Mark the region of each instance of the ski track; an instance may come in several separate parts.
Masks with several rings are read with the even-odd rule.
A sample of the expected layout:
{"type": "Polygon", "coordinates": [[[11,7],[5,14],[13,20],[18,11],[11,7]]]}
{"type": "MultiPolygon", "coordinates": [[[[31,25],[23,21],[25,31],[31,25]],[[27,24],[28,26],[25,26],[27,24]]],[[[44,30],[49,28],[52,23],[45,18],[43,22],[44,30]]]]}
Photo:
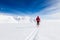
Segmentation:
{"type": "Polygon", "coordinates": [[[57,21],[51,20],[53,21],[49,20],[46,20],[48,21],[42,21],[40,25],[39,30],[36,26],[36,24],[30,23],[0,23],[0,40],[60,40],[60,30],[59,32],[60,28],[60,21],[56,20],[57,21]],[[24,25],[23,26],[23,24],[24,24],[24,25]]]}

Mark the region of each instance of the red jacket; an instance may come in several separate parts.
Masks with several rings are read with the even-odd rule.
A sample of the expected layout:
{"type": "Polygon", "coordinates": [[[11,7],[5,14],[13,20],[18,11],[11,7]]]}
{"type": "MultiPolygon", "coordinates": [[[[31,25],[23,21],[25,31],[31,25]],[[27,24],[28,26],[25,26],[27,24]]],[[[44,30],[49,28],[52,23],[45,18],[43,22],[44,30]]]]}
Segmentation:
{"type": "Polygon", "coordinates": [[[40,18],[41,17],[37,16],[36,21],[39,21],[40,23],[40,18]]]}

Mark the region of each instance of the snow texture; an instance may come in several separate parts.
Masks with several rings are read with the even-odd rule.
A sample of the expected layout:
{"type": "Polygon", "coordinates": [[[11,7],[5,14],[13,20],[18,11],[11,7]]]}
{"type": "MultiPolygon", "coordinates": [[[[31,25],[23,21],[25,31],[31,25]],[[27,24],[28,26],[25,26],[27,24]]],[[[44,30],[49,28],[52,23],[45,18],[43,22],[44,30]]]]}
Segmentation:
{"type": "Polygon", "coordinates": [[[35,22],[34,23],[28,20],[23,19],[25,20],[20,19],[19,24],[18,22],[14,20],[12,16],[6,16],[8,17],[4,16],[0,16],[0,40],[60,40],[60,20],[45,20],[47,19],[43,20],[42,18],[41,23],[38,29],[35,22]],[[25,23],[25,21],[26,21],[26,22],[25,23]]]}

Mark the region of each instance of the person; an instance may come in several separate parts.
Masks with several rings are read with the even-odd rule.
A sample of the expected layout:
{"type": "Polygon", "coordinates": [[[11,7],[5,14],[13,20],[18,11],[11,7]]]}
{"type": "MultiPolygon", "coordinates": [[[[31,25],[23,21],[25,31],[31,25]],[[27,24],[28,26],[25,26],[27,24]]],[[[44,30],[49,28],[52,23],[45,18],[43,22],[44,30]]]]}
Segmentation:
{"type": "Polygon", "coordinates": [[[38,15],[36,18],[37,26],[39,26],[40,22],[40,17],[38,15]]]}

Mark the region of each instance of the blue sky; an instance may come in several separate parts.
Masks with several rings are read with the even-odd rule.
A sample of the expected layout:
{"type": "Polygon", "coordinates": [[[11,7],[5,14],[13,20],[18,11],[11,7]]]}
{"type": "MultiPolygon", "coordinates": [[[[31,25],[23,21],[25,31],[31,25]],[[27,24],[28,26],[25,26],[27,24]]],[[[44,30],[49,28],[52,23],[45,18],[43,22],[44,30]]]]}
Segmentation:
{"type": "Polygon", "coordinates": [[[34,20],[38,14],[41,18],[40,29],[39,27],[40,30],[38,34],[39,38],[36,40],[40,39],[38,40],[60,40],[60,0],[28,0],[30,1],[26,0],[0,0],[0,35],[1,33],[0,38],[2,40],[11,40],[9,39],[13,40],[17,40],[15,39],[22,40],[23,40],[28,37],[29,38],[31,39],[32,37],[33,39],[33,35],[34,37],[36,33],[35,32],[35,31],[32,30],[35,29],[36,25],[36,21],[34,20]],[[30,32],[33,33],[34,32],[34,36],[33,34],[31,38],[30,38],[30,34],[31,36],[30,32]],[[24,15],[26,16],[21,16],[24,15]],[[6,15],[7,14],[9,15],[6,15]]]}
{"type": "MultiPolygon", "coordinates": [[[[30,15],[35,14],[39,12],[40,12],[46,8],[50,7],[51,6],[55,3],[56,3],[56,0],[0,0],[0,12],[2,12],[10,14],[14,14],[18,15],[22,14],[26,14],[30,15]]],[[[46,13],[39,13],[44,15],[46,13]]]]}

